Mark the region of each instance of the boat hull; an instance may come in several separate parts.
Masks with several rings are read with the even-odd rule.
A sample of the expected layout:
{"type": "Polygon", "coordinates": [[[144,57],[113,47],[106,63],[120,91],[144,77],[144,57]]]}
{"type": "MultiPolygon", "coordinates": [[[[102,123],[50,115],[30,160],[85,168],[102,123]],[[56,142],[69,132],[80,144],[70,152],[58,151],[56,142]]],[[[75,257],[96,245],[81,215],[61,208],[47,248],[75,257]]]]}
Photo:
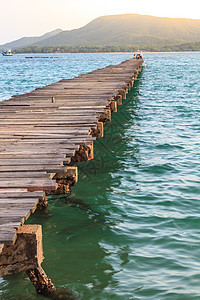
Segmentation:
{"type": "Polygon", "coordinates": [[[13,54],[6,54],[2,53],[3,56],[13,56],[13,54]]]}

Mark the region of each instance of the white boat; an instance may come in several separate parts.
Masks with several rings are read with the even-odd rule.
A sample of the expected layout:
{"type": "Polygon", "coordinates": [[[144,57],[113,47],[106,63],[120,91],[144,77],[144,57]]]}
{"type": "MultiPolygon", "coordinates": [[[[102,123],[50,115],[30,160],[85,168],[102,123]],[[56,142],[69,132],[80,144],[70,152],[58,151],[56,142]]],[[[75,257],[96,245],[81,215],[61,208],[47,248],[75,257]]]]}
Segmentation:
{"type": "Polygon", "coordinates": [[[12,54],[11,49],[9,49],[7,50],[2,52],[2,55],[5,56],[13,56],[13,52],[12,54]]]}

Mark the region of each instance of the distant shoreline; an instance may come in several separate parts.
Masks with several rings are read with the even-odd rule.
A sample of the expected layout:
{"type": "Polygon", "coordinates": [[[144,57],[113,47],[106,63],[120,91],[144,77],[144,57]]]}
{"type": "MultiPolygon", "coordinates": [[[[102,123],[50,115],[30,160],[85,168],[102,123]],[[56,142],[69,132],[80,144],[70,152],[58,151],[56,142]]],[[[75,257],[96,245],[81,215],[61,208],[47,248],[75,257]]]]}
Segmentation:
{"type": "MultiPolygon", "coordinates": [[[[36,55],[40,54],[45,55],[55,55],[72,54],[94,54],[103,53],[107,54],[116,53],[136,53],[141,51],[122,51],[104,52],[100,51],[98,52],[65,52],[61,53],[47,52],[24,52],[16,53],[18,52],[13,52],[13,54],[18,55],[22,54],[25,55],[36,55]]],[[[196,50],[174,51],[146,51],[142,50],[143,53],[199,53],[200,51],[200,50],[196,50]]]]}
{"type": "Polygon", "coordinates": [[[128,53],[145,52],[200,52],[200,43],[190,43],[188,44],[172,45],[164,46],[166,45],[160,46],[156,45],[148,46],[140,45],[110,46],[67,46],[59,47],[55,46],[41,47],[32,46],[28,47],[20,48],[13,50],[13,54],[52,54],[52,53],[56,54],[71,53],[128,53]]]}

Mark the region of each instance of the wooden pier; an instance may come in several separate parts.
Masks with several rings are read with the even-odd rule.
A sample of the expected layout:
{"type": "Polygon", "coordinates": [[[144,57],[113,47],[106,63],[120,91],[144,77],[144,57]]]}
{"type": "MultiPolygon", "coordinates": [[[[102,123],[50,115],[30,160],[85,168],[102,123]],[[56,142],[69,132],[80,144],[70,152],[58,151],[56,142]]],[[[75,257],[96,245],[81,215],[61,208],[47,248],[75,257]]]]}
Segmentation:
{"type": "Polygon", "coordinates": [[[35,286],[38,293],[43,293],[47,289],[52,287],[48,277],[42,276],[41,265],[43,258],[41,225],[22,225],[37,208],[45,207],[48,202],[48,195],[55,194],[66,194],[71,186],[77,182],[77,169],[76,164],[93,158],[93,141],[98,137],[103,137],[103,124],[111,120],[111,113],[118,111],[116,106],[121,105],[138,74],[142,70],[143,59],[130,59],[118,65],[112,65],[72,79],[62,80],[45,87],[36,89],[29,93],[13,97],[0,103],[0,276],[22,271],[26,271],[35,286]],[[41,278],[45,279],[41,288],[41,278]],[[37,271],[40,275],[38,278],[37,271]]]}

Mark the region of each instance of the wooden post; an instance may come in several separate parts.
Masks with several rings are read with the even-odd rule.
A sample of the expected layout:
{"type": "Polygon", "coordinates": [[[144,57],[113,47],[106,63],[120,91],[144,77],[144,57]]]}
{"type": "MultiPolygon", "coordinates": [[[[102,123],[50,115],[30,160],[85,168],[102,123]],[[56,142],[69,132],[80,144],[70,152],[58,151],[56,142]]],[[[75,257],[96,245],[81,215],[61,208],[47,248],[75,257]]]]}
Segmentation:
{"type": "Polygon", "coordinates": [[[41,267],[39,267],[35,268],[26,270],[26,273],[31,281],[35,288],[37,293],[41,295],[46,296],[52,295],[56,289],[51,281],[51,279],[47,276],[45,272],[41,267]]]}
{"type": "Polygon", "coordinates": [[[134,73],[134,79],[137,79],[138,74],[137,69],[134,73]]]}
{"type": "Polygon", "coordinates": [[[117,112],[117,102],[114,100],[113,99],[110,103],[111,113],[117,112]]]}
{"type": "MultiPolygon", "coordinates": [[[[73,184],[77,183],[78,179],[78,168],[73,166],[69,166],[65,168],[65,172],[68,178],[73,181],[73,184]]],[[[59,172],[57,175],[59,176],[59,172]]]]}
{"type": "Polygon", "coordinates": [[[103,122],[104,123],[112,121],[111,120],[111,111],[110,107],[106,109],[105,108],[105,112],[100,114],[99,118],[98,119],[99,122],[103,122]]]}
{"type": "Polygon", "coordinates": [[[125,100],[126,99],[126,95],[128,91],[128,88],[126,88],[122,90],[118,93],[121,95],[122,95],[122,99],[125,100]]]}
{"type": "Polygon", "coordinates": [[[122,95],[118,94],[119,95],[116,95],[114,99],[116,100],[117,104],[118,105],[122,105],[122,95]]]}
{"type": "Polygon", "coordinates": [[[39,200],[39,201],[37,205],[37,209],[43,209],[47,207],[48,205],[48,199],[46,191],[41,199],[40,197],[39,200]]]}
{"type": "Polygon", "coordinates": [[[130,80],[129,84],[130,86],[130,88],[132,88],[134,83],[134,80],[130,80]]]}
{"type": "Polygon", "coordinates": [[[42,239],[42,229],[41,225],[22,225],[17,232],[17,236],[16,241],[13,245],[7,246],[5,244],[0,255],[0,276],[10,275],[8,274],[16,273],[30,269],[36,268],[41,265],[44,258],[43,256],[42,239]]]}
{"type": "Polygon", "coordinates": [[[55,179],[58,185],[56,192],[51,193],[54,195],[68,194],[70,187],[76,184],[78,180],[78,168],[74,166],[69,166],[65,168],[65,172],[56,173],[53,179],[55,179]]]}
{"type": "Polygon", "coordinates": [[[142,70],[142,64],[139,68],[139,72],[143,71],[142,70]]]}
{"type": "Polygon", "coordinates": [[[93,136],[91,137],[95,137],[99,138],[103,137],[103,122],[97,122],[97,124],[96,128],[91,128],[91,133],[89,133],[93,136]]]}
{"type": "Polygon", "coordinates": [[[41,264],[44,258],[43,256],[42,237],[42,229],[41,225],[23,225],[17,232],[17,238],[15,244],[10,246],[4,246],[0,255],[0,276],[3,276],[24,271],[26,272],[30,279],[36,289],[37,293],[44,295],[51,294],[54,288],[53,284],[44,271],[41,267],[41,264]]]}
{"type": "Polygon", "coordinates": [[[77,151],[76,149],[74,156],[71,157],[70,161],[70,165],[76,163],[85,161],[93,159],[93,142],[89,143],[84,144],[86,145],[81,145],[77,151]]]}
{"type": "Polygon", "coordinates": [[[94,159],[94,151],[93,142],[89,143],[90,142],[86,143],[86,145],[88,148],[88,160],[94,159]]]}
{"type": "Polygon", "coordinates": [[[54,299],[65,299],[78,300],[78,298],[70,291],[66,289],[62,289],[56,288],[41,266],[41,264],[44,258],[43,256],[42,237],[42,229],[41,225],[23,225],[17,232],[17,237],[16,242],[12,245],[8,246],[4,245],[0,253],[0,276],[4,276],[20,272],[25,271],[35,288],[37,293],[46,297],[54,299]]]}

